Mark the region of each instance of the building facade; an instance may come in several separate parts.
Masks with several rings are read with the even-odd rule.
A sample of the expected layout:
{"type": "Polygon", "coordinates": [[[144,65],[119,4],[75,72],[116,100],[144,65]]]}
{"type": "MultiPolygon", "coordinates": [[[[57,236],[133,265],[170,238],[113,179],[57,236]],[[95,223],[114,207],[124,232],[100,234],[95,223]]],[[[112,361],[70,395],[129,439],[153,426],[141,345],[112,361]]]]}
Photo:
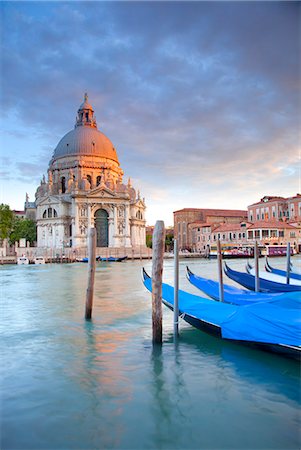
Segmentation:
{"type": "Polygon", "coordinates": [[[247,219],[247,211],[241,210],[204,209],[191,208],[186,208],[174,212],[174,235],[178,240],[180,249],[194,250],[195,246],[195,238],[192,224],[196,223],[208,224],[209,226],[217,225],[223,223],[232,224],[239,223],[247,219]]]}
{"type": "Polygon", "coordinates": [[[274,196],[265,196],[258,202],[248,206],[248,220],[251,222],[267,220],[280,220],[292,222],[296,222],[296,223],[301,221],[301,197],[300,193],[295,196],[287,198],[274,196]]]}
{"type": "Polygon", "coordinates": [[[131,184],[130,178],[126,184],[123,183],[123,171],[120,166],[116,150],[112,143],[102,132],[98,130],[93,108],[88,102],[87,93],[78,111],[74,129],[65,135],[58,144],[49,163],[47,181],[44,176],[36,193],[37,246],[44,248],[55,248],[60,249],[68,247],[77,248],[86,247],[89,227],[95,227],[97,232],[97,247],[130,248],[145,247],[145,201],[131,184]]]}

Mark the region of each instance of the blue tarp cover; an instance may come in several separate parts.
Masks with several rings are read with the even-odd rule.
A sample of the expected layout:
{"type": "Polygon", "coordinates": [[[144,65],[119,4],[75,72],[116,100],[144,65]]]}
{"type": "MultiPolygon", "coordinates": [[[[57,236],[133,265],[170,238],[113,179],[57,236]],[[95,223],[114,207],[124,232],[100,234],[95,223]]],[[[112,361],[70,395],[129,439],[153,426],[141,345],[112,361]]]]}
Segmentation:
{"type": "MultiPolygon", "coordinates": [[[[300,308],[293,309],[280,307],[274,304],[257,303],[253,305],[240,306],[217,302],[209,299],[204,298],[179,290],[179,310],[180,314],[186,313],[187,314],[220,327],[223,338],[237,340],[299,346],[301,345],[301,313],[300,308]]],[[[162,299],[173,308],[174,287],[163,283],[162,288],[162,299]]],[[[152,290],[151,282],[151,278],[145,278],[144,283],[145,287],[150,291],[152,290]]]]}
{"type": "MultiPolygon", "coordinates": [[[[281,283],[276,282],[260,278],[259,279],[259,291],[268,293],[285,292],[294,292],[301,291],[301,286],[281,283]]],[[[248,273],[239,272],[232,269],[225,263],[225,274],[231,279],[250,290],[255,291],[255,276],[248,273]]]]}
{"type": "MultiPolygon", "coordinates": [[[[296,292],[284,293],[258,293],[251,291],[224,284],[224,302],[239,305],[249,305],[259,301],[274,303],[280,306],[288,308],[297,308],[301,307],[301,298],[300,293],[296,292]]],[[[191,272],[188,272],[188,280],[196,287],[215,300],[219,300],[219,283],[216,281],[210,280],[196,275],[191,272]]]]}

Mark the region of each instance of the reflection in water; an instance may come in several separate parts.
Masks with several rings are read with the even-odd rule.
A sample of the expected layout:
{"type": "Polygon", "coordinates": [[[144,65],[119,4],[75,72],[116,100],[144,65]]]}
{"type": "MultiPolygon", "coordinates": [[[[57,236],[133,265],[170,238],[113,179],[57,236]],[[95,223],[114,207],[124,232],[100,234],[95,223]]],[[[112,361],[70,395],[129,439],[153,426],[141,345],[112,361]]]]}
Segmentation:
{"type": "MultiPolygon", "coordinates": [[[[268,354],[214,338],[194,329],[184,322],[180,322],[180,336],[176,345],[173,341],[173,314],[164,308],[164,341],[162,347],[151,347],[151,303],[149,294],[142,285],[140,274],[141,263],[129,261],[123,264],[99,264],[96,271],[94,305],[91,323],[84,320],[87,266],[79,264],[18,267],[0,267],[0,275],[3,288],[1,331],[3,338],[2,392],[1,397],[5,414],[2,420],[2,447],[7,450],[18,449],[26,450],[99,449],[103,448],[136,450],[149,449],[265,449],[300,449],[299,420],[300,389],[298,364],[275,355],[268,354]]],[[[216,263],[191,261],[194,272],[208,275],[216,263]]],[[[184,260],[180,273],[180,288],[196,292],[185,279],[184,260]]],[[[166,261],[165,280],[172,283],[172,261],[166,261]]],[[[150,270],[150,262],[145,262],[146,269],[150,270]]]]}

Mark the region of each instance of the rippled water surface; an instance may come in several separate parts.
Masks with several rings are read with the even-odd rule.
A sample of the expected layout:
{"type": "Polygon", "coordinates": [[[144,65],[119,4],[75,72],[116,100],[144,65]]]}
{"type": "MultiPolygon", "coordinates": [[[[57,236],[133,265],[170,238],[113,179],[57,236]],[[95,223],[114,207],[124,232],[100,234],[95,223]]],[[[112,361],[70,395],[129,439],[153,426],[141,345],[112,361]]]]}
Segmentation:
{"type": "MultiPolygon", "coordinates": [[[[300,449],[300,387],[298,363],[279,356],[247,348],[209,336],[181,322],[179,343],[175,346],[172,336],[172,313],[164,308],[164,342],[162,348],[153,348],[151,341],[151,297],[142,284],[140,272],[142,265],[151,272],[151,261],[121,263],[99,263],[96,272],[93,317],[92,322],[84,322],[85,295],[87,280],[87,265],[81,264],[33,266],[2,266],[0,270],[2,294],[1,299],[1,321],[2,343],[1,384],[2,414],[1,449],[27,450],[42,449],[56,450],[85,449],[263,449],[300,449]]],[[[194,272],[216,279],[216,262],[200,260],[181,260],[180,288],[199,293],[185,278],[185,265],[187,261],[194,272]]],[[[164,272],[165,281],[172,283],[172,261],[166,260],[164,272]]],[[[231,261],[230,266],[241,269],[245,261],[231,261]]],[[[285,266],[285,260],[278,259],[278,267],[285,266]]]]}

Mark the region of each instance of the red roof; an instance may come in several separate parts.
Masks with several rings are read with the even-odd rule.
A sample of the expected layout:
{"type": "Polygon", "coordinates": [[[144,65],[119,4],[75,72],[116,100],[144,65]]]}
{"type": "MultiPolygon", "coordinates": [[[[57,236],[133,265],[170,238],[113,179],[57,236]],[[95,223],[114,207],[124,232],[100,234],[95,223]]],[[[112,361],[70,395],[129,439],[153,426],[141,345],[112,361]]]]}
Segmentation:
{"type": "Polygon", "coordinates": [[[222,224],[215,229],[214,231],[220,232],[221,231],[242,231],[242,232],[247,229],[250,228],[251,224],[247,222],[245,227],[240,226],[242,225],[240,224],[222,224]]]}
{"type": "Polygon", "coordinates": [[[227,216],[238,217],[242,215],[247,217],[247,211],[245,210],[234,210],[218,209],[214,209],[194,208],[183,208],[185,209],[178,210],[173,212],[174,214],[180,212],[191,212],[195,211],[196,212],[200,212],[204,213],[208,215],[218,216],[222,215],[223,216],[227,216]]]}
{"type": "Polygon", "coordinates": [[[256,221],[258,222],[254,222],[249,228],[251,229],[268,228],[285,229],[289,228],[289,229],[293,228],[297,228],[293,226],[288,224],[288,223],[280,221],[256,221]]]}

